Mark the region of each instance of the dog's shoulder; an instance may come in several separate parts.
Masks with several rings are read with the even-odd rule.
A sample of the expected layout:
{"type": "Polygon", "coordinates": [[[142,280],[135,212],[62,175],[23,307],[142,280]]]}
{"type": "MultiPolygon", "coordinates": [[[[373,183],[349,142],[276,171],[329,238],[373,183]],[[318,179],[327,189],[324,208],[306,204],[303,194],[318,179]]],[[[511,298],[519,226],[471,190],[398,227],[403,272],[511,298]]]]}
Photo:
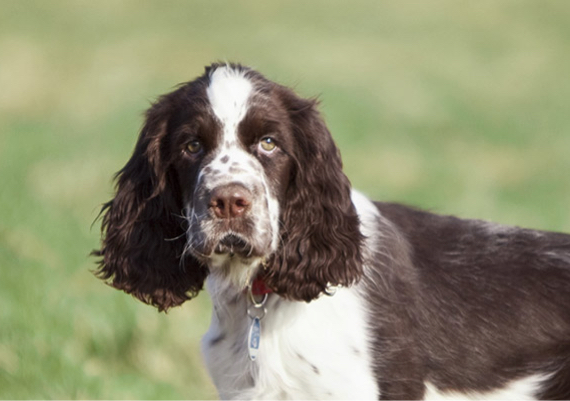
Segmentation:
{"type": "Polygon", "coordinates": [[[454,216],[440,214],[397,203],[379,202],[374,202],[380,214],[394,225],[397,229],[410,243],[415,250],[426,248],[433,253],[440,251],[450,252],[454,249],[464,252],[472,251],[480,255],[486,253],[509,255],[513,258],[517,255],[526,256],[527,260],[533,256],[544,255],[558,260],[564,264],[570,265],[570,234],[517,227],[483,220],[462,218],[454,216]]]}

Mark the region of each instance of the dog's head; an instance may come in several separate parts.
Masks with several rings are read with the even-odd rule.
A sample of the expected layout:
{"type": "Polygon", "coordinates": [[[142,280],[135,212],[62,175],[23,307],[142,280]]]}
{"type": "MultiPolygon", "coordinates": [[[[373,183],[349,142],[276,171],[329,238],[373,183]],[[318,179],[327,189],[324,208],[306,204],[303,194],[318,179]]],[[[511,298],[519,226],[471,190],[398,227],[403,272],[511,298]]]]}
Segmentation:
{"type": "Polygon", "coordinates": [[[102,248],[94,253],[101,257],[98,275],[113,285],[162,310],[178,305],[197,294],[208,274],[218,275],[239,289],[244,288],[263,265],[264,280],[274,291],[288,298],[309,301],[325,291],[328,285],[349,285],[361,276],[360,235],[358,218],[350,197],[350,183],[342,171],[340,155],[316,107],[316,100],[301,99],[290,90],[268,80],[253,70],[234,64],[213,64],[199,78],[160,98],[146,113],[146,120],[131,158],[117,175],[116,196],[103,207],[102,248]]]}

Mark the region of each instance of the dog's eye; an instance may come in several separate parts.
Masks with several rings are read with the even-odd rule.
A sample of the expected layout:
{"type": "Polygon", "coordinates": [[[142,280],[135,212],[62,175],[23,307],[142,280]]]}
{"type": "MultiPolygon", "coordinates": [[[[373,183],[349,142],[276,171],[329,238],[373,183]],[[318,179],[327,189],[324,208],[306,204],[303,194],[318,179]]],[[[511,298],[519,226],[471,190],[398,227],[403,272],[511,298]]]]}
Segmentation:
{"type": "Polygon", "coordinates": [[[191,154],[195,154],[193,155],[200,153],[202,150],[202,145],[200,141],[196,140],[189,142],[186,146],[186,150],[191,154]]]}
{"type": "Polygon", "coordinates": [[[273,138],[269,137],[264,137],[260,142],[259,144],[262,150],[269,153],[274,151],[275,150],[277,146],[273,138]]]}

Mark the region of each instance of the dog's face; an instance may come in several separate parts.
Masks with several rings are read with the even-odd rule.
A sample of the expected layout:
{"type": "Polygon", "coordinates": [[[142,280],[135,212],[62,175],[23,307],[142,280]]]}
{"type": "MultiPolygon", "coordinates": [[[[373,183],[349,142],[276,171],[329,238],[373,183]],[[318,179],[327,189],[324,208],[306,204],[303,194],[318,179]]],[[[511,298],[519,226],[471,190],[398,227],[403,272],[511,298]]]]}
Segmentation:
{"type": "Polygon", "coordinates": [[[191,99],[188,105],[180,108],[174,120],[178,123],[173,129],[173,153],[179,154],[174,166],[181,191],[184,215],[188,222],[186,252],[209,266],[211,272],[224,274],[242,288],[260,264],[277,250],[279,243],[280,206],[288,189],[292,163],[290,154],[294,153],[292,135],[287,112],[279,97],[271,96],[272,88],[255,76],[248,77],[241,72],[227,67],[216,68],[210,75],[207,87],[197,83],[197,90],[204,102],[198,107],[195,99],[191,99]]]}
{"type": "Polygon", "coordinates": [[[116,196],[103,209],[103,248],[94,254],[101,256],[99,275],[114,286],[162,309],[177,305],[197,294],[208,274],[214,274],[239,289],[243,289],[263,265],[266,283],[282,296],[309,301],[325,291],[328,285],[349,285],[361,275],[359,222],[350,198],[350,185],[342,170],[340,155],[316,107],[316,102],[298,97],[291,90],[268,80],[253,70],[236,65],[211,65],[201,77],[160,98],[146,113],[146,120],[132,157],[118,175],[116,196]]]}

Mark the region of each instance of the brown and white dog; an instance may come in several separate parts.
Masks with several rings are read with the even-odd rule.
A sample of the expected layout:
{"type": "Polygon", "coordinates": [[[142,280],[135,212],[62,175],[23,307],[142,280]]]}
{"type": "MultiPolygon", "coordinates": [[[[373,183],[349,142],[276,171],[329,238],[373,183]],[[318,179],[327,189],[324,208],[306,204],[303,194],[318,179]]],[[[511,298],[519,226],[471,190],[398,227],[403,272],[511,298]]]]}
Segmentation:
{"type": "Polygon", "coordinates": [[[222,399],[432,399],[451,398],[570,399],[570,236],[432,214],[398,204],[375,203],[353,190],[342,170],[340,154],[313,100],[304,99],[249,68],[233,64],[213,64],[203,75],[159,99],[149,110],[132,157],[117,176],[116,196],[103,207],[103,235],[98,276],[116,287],[164,311],[196,296],[206,282],[214,307],[211,326],[203,341],[205,360],[222,399]]]}

